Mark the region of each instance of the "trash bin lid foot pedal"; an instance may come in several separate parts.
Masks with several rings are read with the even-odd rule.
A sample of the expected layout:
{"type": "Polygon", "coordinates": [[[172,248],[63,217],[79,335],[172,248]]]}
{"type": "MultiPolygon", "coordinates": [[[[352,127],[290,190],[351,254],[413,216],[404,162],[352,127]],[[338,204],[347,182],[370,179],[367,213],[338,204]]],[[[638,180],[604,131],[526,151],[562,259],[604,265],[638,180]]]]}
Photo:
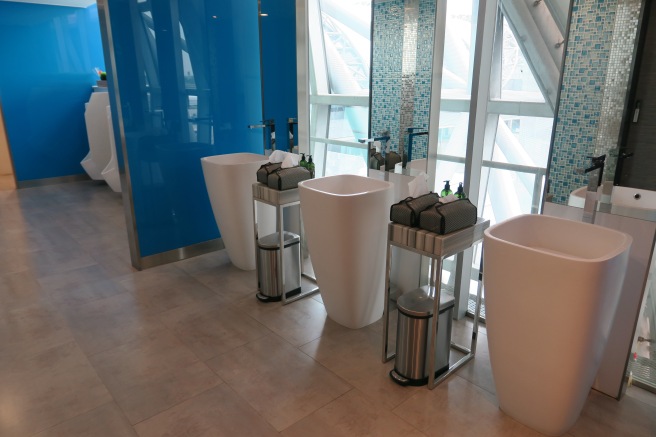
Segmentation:
{"type": "MultiPolygon", "coordinates": [[[[274,296],[267,296],[259,292],[256,294],[256,298],[260,301],[265,303],[274,302],[278,302],[282,300],[282,295],[274,296]]],[[[301,293],[301,287],[291,290],[286,293],[286,298],[288,299],[297,295],[301,293]]]]}
{"type": "MultiPolygon", "coordinates": [[[[428,384],[428,376],[420,379],[411,379],[404,376],[399,373],[396,369],[392,369],[389,373],[390,378],[396,383],[402,386],[422,386],[428,384]]],[[[448,371],[449,367],[448,365],[440,369],[435,372],[435,377],[436,379],[443,374],[448,371]]]]}

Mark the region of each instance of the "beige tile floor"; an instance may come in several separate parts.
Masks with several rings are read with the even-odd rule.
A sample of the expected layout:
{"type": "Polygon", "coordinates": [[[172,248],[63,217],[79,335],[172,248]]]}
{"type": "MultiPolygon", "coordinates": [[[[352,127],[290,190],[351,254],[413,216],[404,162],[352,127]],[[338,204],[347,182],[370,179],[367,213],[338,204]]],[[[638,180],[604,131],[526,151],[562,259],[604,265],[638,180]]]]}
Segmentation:
{"type": "MultiPolygon", "coordinates": [[[[284,306],[259,303],[255,298],[255,274],[234,269],[222,251],[137,273],[130,266],[121,197],[97,182],[78,182],[16,191],[0,191],[0,436],[269,436],[540,436],[498,410],[484,331],[480,336],[477,358],[435,390],[398,387],[387,376],[393,363],[380,363],[381,323],[359,330],[347,330],[328,319],[319,295],[284,306]]],[[[568,436],[656,436],[656,396],[633,388],[621,402],[591,391],[580,419],[568,436]]]]}
{"type": "Polygon", "coordinates": [[[13,175],[10,175],[0,174],[0,190],[11,190],[15,189],[15,183],[13,175]]]}

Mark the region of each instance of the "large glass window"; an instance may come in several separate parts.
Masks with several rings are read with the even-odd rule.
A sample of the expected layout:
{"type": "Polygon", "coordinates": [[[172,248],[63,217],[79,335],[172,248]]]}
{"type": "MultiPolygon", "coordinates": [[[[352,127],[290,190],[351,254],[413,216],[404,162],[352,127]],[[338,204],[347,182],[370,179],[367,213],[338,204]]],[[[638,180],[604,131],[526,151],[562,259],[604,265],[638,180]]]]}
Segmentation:
{"type": "Polygon", "coordinates": [[[371,0],[350,1],[346,0],[313,0],[309,2],[310,36],[310,147],[318,176],[345,173],[367,175],[367,145],[358,141],[367,138],[369,129],[369,109],[371,0]]]}
{"type": "MultiPolygon", "coordinates": [[[[526,32],[525,23],[513,23],[502,11],[502,0],[495,9],[480,10],[478,1],[448,0],[446,25],[443,38],[444,52],[435,178],[435,190],[439,192],[447,179],[453,188],[464,181],[469,194],[477,194],[478,213],[493,224],[519,214],[538,212],[545,177],[553,120],[553,111],[540,84],[548,83],[548,78],[540,77],[543,72],[539,59],[529,59],[526,53],[534,53],[531,45],[545,37],[539,32],[526,32]],[[494,38],[480,42],[492,55],[475,60],[476,27],[481,13],[486,27],[494,29],[494,38]],[[473,80],[479,81],[476,85],[487,92],[487,102],[481,102],[480,97],[472,96],[473,80]],[[468,178],[479,181],[478,186],[467,186],[466,166],[471,166],[468,171],[480,174],[480,178],[468,178]],[[473,142],[475,159],[467,155],[467,146],[473,142]],[[474,62],[480,62],[480,75],[473,74],[474,62]],[[522,39],[515,36],[516,29],[522,29],[522,39]],[[477,114],[470,114],[471,107],[480,110],[477,114]],[[480,112],[481,107],[487,108],[484,115],[480,112]],[[471,104],[476,97],[476,106],[471,104]],[[485,134],[471,134],[478,131],[485,134]],[[469,126],[474,121],[477,126],[469,126]]],[[[469,287],[472,298],[476,291],[480,254],[478,247],[469,258],[471,265],[463,268],[464,278],[461,284],[454,283],[456,263],[450,260],[444,264],[443,281],[447,288],[469,287]]]]}

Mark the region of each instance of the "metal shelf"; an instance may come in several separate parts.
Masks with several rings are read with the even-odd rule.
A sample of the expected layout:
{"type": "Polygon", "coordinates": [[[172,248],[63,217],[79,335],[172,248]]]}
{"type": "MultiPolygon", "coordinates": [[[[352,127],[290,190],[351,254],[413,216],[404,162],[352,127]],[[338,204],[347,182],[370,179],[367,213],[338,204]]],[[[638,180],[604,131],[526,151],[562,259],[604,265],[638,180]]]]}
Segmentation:
{"type": "Polygon", "coordinates": [[[265,185],[258,182],[252,185],[253,201],[254,232],[255,236],[256,254],[258,249],[257,245],[258,239],[258,227],[256,209],[256,203],[259,202],[276,207],[276,231],[280,237],[279,246],[281,249],[277,251],[278,283],[278,289],[282,290],[281,297],[281,301],[283,305],[290,303],[316,293],[320,290],[316,282],[316,277],[307,273],[307,268],[306,263],[303,258],[303,249],[305,240],[302,222],[302,218],[299,218],[301,231],[299,231],[301,252],[301,293],[288,297],[284,287],[284,258],[283,254],[284,242],[284,209],[293,206],[300,205],[300,201],[298,188],[294,189],[281,191],[272,189],[265,185]]]}
{"type": "Polygon", "coordinates": [[[382,362],[387,362],[395,357],[395,353],[388,353],[389,345],[390,282],[391,260],[392,246],[428,257],[431,263],[431,270],[429,285],[432,291],[434,300],[433,316],[429,335],[428,366],[428,389],[433,389],[449,376],[473,358],[475,354],[481,303],[481,290],[482,282],[479,274],[479,285],[476,296],[475,314],[470,347],[465,347],[451,342],[451,347],[465,354],[462,358],[450,365],[448,370],[436,378],[435,373],[435,354],[439,314],[438,307],[441,295],[441,275],[443,260],[467,249],[482,240],[484,232],[489,226],[489,221],[479,217],[476,224],[467,228],[445,235],[441,235],[420,229],[393,223],[388,224],[388,236],[385,287],[385,295],[383,333],[382,362]]]}

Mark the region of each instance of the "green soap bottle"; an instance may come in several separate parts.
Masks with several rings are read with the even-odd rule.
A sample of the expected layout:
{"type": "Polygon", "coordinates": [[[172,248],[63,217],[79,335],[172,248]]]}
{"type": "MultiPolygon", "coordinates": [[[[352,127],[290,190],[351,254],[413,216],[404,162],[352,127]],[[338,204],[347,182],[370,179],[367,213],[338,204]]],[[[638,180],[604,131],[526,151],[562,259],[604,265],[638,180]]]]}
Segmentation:
{"type": "Polygon", "coordinates": [[[306,168],[308,167],[308,162],[306,160],[305,155],[303,152],[301,155],[301,159],[298,166],[306,168]]]}
{"type": "Polygon", "coordinates": [[[311,176],[311,178],[314,178],[315,176],[315,165],[313,162],[312,157],[311,155],[307,155],[309,156],[309,160],[307,164],[307,168],[310,172],[311,176]]]}
{"type": "Polygon", "coordinates": [[[458,199],[466,199],[466,195],[464,191],[463,184],[464,183],[460,182],[456,192],[455,195],[458,199]]]}
{"type": "Polygon", "coordinates": [[[450,188],[450,184],[449,183],[450,181],[446,180],[448,181],[443,181],[445,182],[445,186],[440,195],[441,197],[445,197],[453,193],[450,188]]]}

